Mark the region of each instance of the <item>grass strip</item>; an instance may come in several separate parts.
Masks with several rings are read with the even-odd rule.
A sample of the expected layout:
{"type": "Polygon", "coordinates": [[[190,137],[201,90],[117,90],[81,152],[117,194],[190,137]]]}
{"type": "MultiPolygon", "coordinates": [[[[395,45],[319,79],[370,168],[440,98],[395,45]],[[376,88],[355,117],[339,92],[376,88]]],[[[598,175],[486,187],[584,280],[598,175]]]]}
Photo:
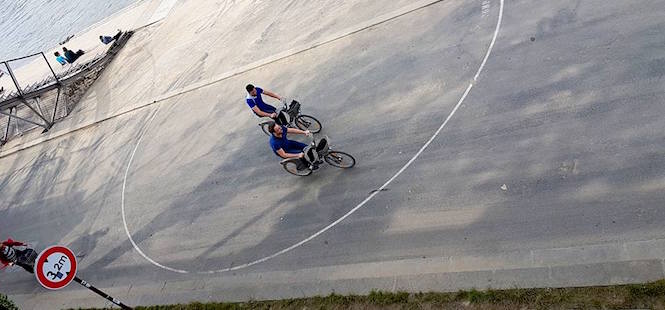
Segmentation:
{"type": "Polygon", "coordinates": [[[422,293],[388,292],[374,291],[367,295],[341,295],[333,294],[323,297],[317,297],[264,301],[255,301],[236,303],[193,303],[185,305],[168,305],[141,307],[136,307],[137,310],[212,310],[315,309],[646,309],[665,309],[665,280],[660,280],[655,282],[640,284],[568,288],[545,288],[492,290],[472,290],[442,293],[434,292],[422,293]]]}

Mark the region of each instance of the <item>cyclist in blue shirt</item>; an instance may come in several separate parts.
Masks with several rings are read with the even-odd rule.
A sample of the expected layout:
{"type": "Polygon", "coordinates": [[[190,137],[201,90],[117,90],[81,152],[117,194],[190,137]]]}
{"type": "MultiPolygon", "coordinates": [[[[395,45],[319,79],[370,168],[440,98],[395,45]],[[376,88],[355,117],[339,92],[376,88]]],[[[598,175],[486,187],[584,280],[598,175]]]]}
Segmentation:
{"type": "Polygon", "coordinates": [[[281,101],[282,97],[278,95],[267,90],[264,90],[249,83],[246,87],[248,94],[246,98],[246,102],[255,114],[260,117],[269,117],[273,119],[277,117],[276,108],[273,106],[268,104],[263,101],[262,94],[263,94],[281,101]]]}
{"type": "Polygon", "coordinates": [[[305,159],[303,150],[308,145],[297,141],[289,140],[287,137],[288,134],[299,134],[310,135],[310,132],[294,128],[291,128],[272,122],[268,125],[268,129],[271,134],[270,141],[270,145],[274,153],[284,159],[293,158],[300,158],[297,169],[301,170],[305,168],[309,165],[305,159]]]}

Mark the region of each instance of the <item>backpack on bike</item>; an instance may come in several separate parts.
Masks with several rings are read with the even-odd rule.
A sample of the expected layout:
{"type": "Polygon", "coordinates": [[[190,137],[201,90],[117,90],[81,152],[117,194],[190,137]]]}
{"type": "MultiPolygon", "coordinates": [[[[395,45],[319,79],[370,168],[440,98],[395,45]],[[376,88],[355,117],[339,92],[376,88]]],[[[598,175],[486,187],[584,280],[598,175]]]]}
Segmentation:
{"type": "Polygon", "coordinates": [[[294,100],[293,99],[288,108],[288,113],[291,117],[292,118],[296,117],[300,112],[300,109],[301,105],[298,101],[294,100]]]}

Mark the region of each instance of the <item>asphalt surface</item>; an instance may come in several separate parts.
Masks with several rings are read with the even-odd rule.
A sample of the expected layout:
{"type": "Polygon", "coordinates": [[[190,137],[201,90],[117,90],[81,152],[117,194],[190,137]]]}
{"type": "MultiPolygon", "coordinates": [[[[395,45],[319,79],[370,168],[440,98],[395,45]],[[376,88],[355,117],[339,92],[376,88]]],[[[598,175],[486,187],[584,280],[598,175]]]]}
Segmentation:
{"type": "MultiPolygon", "coordinates": [[[[419,291],[495,287],[568,286],[638,282],[664,278],[665,232],[665,183],[664,92],[665,1],[556,1],[506,1],[500,32],[482,73],[474,80],[498,24],[500,1],[485,1],[441,1],[324,44],[1,158],[0,163],[0,233],[41,248],[53,244],[67,245],[79,255],[79,275],[131,305],[212,300],[241,300],[307,296],[337,292],[365,293],[373,289],[419,291]],[[354,154],[358,164],[348,171],[325,166],[307,178],[294,177],[283,171],[243,100],[244,85],[249,82],[303,102],[303,111],[320,119],[335,148],[354,154]],[[459,103],[470,82],[474,85],[444,129],[408,168],[354,213],[322,234],[277,256],[272,255],[301,242],[354,209],[412,159],[459,103]],[[267,257],[272,258],[242,269],[228,270],[267,257]],[[124,209],[126,226],[135,244],[128,239],[123,220],[124,209]]],[[[163,25],[145,29],[119,58],[127,69],[114,74],[108,68],[92,92],[99,104],[103,89],[121,89],[116,97],[137,101],[206,80],[251,61],[285,50],[282,37],[294,33],[285,17],[262,34],[267,50],[251,49],[259,54],[228,59],[224,44],[191,42],[186,35],[167,37],[191,48],[172,75],[156,70],[146,74],[144,68],[156,65],[141,58],[150,51],[150,43],[183,24],[195,4],[181,4],[163,25]],[[189,66],[186,60],[216,54],[219,68],[205,62],[189,66]]],[[[102,299],[74,284],[59,292],[46,292],[30,275],[13,268],[0,275],[0,289],[28,309],[106,305],[102,299]]],[[[313,25],[297,41],[318,40],[378,15],[374,8],[342,4],[333,14],[354,11],[348,21],[313,25]]],[[[328,18],[303,8],[291,8],[312,21],[328,18]]],[[[394,12],[408,2],[390,2],[382,13],[394,12]]],[[[242,18],[231,9],[220,13],[224,19],[242,18]]],[[[192,27],[207,37],[205,27],[192,27]]],[[[264,42],[247,38],[257,47],[264,42]]]]}

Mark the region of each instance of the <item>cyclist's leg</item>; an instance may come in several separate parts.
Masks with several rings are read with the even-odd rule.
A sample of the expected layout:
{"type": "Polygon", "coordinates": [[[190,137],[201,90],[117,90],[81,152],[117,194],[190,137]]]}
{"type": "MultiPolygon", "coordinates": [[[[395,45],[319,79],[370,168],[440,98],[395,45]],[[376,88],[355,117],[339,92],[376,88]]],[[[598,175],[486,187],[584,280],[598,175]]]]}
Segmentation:
{"type": "Polygon", "coordinates": [[[272,113],[276,112],[277,108],[271,105],[267,104],[266,104],[265,108],[262,110],[267,113],[272,113]]]}
{"type": "Polygon", "coordinates": [[[287,142],[285,146],[285,152],[290,153],[298,153],[303,152],[304,148],[308,145],[297,141],[289,140],[287,140],[287,142]]]}
{"type": "MultiPolygon", "coordinates": [[[[296,141],[290,140],[286,140],[288,141],[285,147],[285,152],[290,153],[298,153],[303,152],[304,148],[308,146],[307,145],[303,143],[296,141]]],[[[307,168],[309,166],[309,162],[303,157],[298,161],[298,165],[297,169],[300,170],[307,168]]]]}
{"type": "MultiPolygon", "coordinates": [[[[265,109],[261,109],[261,107],[259,107],[260,110],[266,113],[274,113],[276,112],[276,108],[270,105],[267,105],[266,103],[266,107],[263,108],[265,109]]],[[[258,114],[252,109],[252,111],[256,116],[261,117],[263,117],[258,114]]]]}

